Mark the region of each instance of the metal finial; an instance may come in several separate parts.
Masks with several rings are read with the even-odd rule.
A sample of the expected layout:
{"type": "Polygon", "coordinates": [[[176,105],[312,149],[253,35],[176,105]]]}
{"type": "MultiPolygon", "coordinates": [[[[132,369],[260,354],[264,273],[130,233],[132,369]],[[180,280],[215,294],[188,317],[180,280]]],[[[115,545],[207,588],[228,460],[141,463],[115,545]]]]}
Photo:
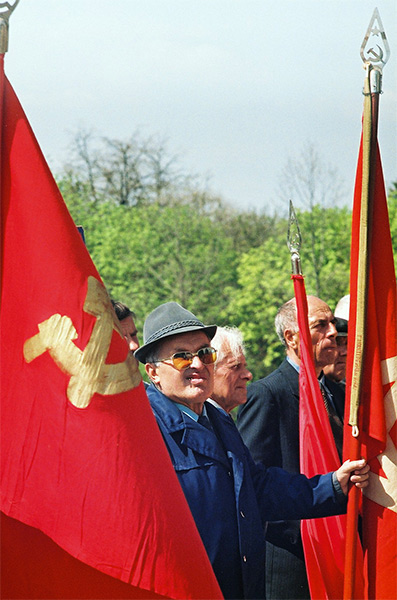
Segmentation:
{"type": "Polygon", "coordinates": [[[381,89],[382,71],[390,56],[390,49],[378,9],[375,8],[360,49],[360,55],[364,63],[364,66],[370,75],[370,91],[373,93],[380,93],[381,89]]]}
{"type": "Polygon", "coordinates": [[[292,201],[290,199],[289,208],[289,219],[288,223],[287,244],[289,250],[291,255],[292,274],[302,274],[301,268],[300,257],[299,251],[301,247],[302,239],[298,222],[296,214],[293,205],[292,201]]]}
{"type": "Polygon", "coordinates": [[[19,0],[14,0],[14,2],[10,2],[6,1],[0,2],[0,54],[6,53],[8,49],[8,38],[9,22],[9,18],[19,2],[19,0]]]}

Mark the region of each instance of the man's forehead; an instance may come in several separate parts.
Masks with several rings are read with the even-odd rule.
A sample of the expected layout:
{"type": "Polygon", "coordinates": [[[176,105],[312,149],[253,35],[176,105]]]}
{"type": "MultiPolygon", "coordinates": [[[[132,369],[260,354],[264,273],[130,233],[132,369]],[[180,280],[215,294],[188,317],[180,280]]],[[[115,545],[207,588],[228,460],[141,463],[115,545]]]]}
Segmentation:
{"type": "Polygon", "coordinates": [[[120,325],[121,324],[123,328],[131,330],[136,330],[136,326],[134,321],[132,317],[130,316],[129,316],[124,319],[120,321],[120,325]]]}
{"type": "Polygon", "coordinates": [[[224,365],[230,367],[238,364],[245,363],[246,361],[245,357],[242,351],[236,352],[238,353],[233,353],[229,348],[223,357],[219,364],[224,365]]]}
{"type": "Polygon", "coordinates": [[[308,315],[309,319],[322,319],[324,318],[332,320],[334,317],[332,312],[328,305],[324,302],[317,301],[317,302],[308,303],[308,315]]]}

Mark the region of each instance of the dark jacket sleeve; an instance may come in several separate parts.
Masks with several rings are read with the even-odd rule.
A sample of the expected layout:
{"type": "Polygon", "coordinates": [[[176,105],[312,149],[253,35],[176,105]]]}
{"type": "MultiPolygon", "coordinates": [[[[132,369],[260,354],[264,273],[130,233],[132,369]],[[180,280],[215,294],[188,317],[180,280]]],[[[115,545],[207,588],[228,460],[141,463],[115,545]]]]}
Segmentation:
{"type": "MultiPolygon", "coordinates": [[[[286,360],[278,368],[267,377],[248,385],[247,403],[242,406],[238,414],[238,428],[255,461],[267,467],[275,466],[283,468],[292,473],[299,473],[299,432],[298,428],[299,410],[299,381],[298,374],[286,360]]],[[[266,537],[269,542],[287,550],[303,561],[303,550],[300,533],[300,524],[298,520],[286,519],[268,523],[266,537]]]]}
{"type": "Polygon", "coordinates": [[[333,472],[309,478],[301,474],[291,474],[277,467],[265,468],[261,465],[250,462],[250,468],[256,496],[261,513],[267,521],[293,520],[325,517],[346,513],[347,498],[335,490],[332,482],[333,472]]]}

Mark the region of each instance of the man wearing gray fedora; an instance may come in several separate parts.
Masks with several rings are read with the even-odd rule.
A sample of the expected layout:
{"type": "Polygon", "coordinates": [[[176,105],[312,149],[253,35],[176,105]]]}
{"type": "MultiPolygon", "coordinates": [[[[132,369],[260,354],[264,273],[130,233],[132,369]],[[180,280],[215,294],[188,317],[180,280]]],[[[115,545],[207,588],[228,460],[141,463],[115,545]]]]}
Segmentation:
{"type": "Polygon", "coordinates": [[[364,460],[345,462],[336,472],[309,478],[299,474],[290,474],[278,468],[266,468],[262,465],[255,465],[234,424],[228,416],[206,401],[212,395],[216,352],[210,343],[216,332],[216,325],[206,326],[190,312],[175,302],[168,302],[157,307],[146,319],[143,332],[144,344],[135,351],[135,357],[144,364],[151,382],[146,391],[173,465],[202,539],[224,597],[230,599],[265,598],[264,572],[266,523],[270,520],[312,518],[344,513],[346,502],[346,495],[350,482],[361,488],[367,486],[369,469],[364,460]]]}

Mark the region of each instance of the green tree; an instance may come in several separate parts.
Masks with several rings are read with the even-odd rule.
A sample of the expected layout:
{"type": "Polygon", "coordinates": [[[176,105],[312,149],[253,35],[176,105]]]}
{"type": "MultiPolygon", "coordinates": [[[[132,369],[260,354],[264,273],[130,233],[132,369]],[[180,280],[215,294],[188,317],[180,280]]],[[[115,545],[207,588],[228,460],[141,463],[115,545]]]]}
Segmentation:
{"type": "Polygon", "coordinates": [[[389,190],[388,195],[388,207],[390,227],[394,259],[395,269],[397,273],[397,182],[394,182],[389,190]]]}
{"type": "MultiPolygon", "coordinates": [[[[61,175],[59,185],[76,224],[84,227],[88,249],[111,295],[136,311],[138,327],[141,331],[145,316],[161,302],[176,300],[198,315],[204,322],[240,326],[247,342],[249,364],[255,378],[262,377],[275,368],[285,354],[274,330],[274,318],[280,305],[293,296],[290,259],[286,243],[288,220],[278,213],[272,216],[252,210],[236,210],[179,171],[174,158],[168,157],[164,146],[132,136],[127,142],[104,140],[102,146],[96,148],[92,137],[81,134],[74,159],[61,175]]],[[[290,162],[288,183],[301,207],[297,211],[302,237],[301,258],[307,293],[321,296],[333,309],[340,298],[348,292],[351,212],[336,205],[340,188],[336,174],[323,168],[314,150],[309,148],[296,163],[290,162]]],[[[389,210],[395,257],[397,240],[397,189],[395,184],[388,195],[389,210]]]]}
{"type": "Polygon", "coordinates": [[[324,234],[327,227],[326,221],[329,208],[338,206],[346,198],[345,186],[336,168],[323,161],[313,143],[307,142],[296,156],[288,158],[281,172],[280,181],[280,195],[284,201],[289,198],[293,201],[296,210],[300,208],[305,213],[306,229],[305,240],[307,263],[311,263],[311,273],[314,278],[315,294],[322,299],[327,292],[327,274],[323,272],[327,261],[325,255],[324,234]]]}
{"type": "Polygon", "coordinates": [[[298,219],[302,237],[301,260],[306,285],[307,293],[319,296],[330,305],[332,310],[340,298],[349,292],[350,256],[351,230],[351,211],[346,208],[325,208],[315,205],[308,211],[297,211],[298,219]],[[318,265],[321,265],[321,283],[318,278],[319,274],[318,265]],[[315,263],[310,258],[314,256],[316,257],[315,263]],[[316,232],[315,236],[312,235],[313,228],[316,232]]]}
{"type": "Polygon", "coordinates": [[[189,189],[197,178],[184,172],[178,163],[178,158],[169,154],[165,142],[154,137],[143,138],[137,130],[127,139],[113,139],[95,136],[93,132],[79,130],[75,136],[71,146],[71,155],[61,174],[61,179],[67,181],[69,189],[80,193],[82,186],[91,201],[105,200],[124,206],[141,206],[152,202],[167,203],[171,193],[175,196],[185,189],[189,189]]]}
{"type": "Polygon", "coordinates": [[[175,203],[169,206],[161,206],[157,202],[145,207],[127,207],[104,202],[88,203],[73,194],[67,200],[76,224],[78,219],[85,229],[87,246],[99,272],[112,296],[130,306],[138,314],[138,324],[142,324],[145,315],[160,303],[171,300],[180,302],[206,321],[216,321],[220,310],[224,310],[229,300],[226,290],[233,282],[236,276],[237,255],[229,238],[223,234],[222,228],[207,213],[198,211],[190,203],[175,203]]]}
{"type": "Polygon", "coordinates": [[[224,318],[228,322],[241,328],[247,346],[248,364],[255,378],[262,377],[271,371],[280,361],[283,351],[274,329],[274,319],[279,306],[293,296],[293,286],[290,277],[290,257],[285,241],[273,236],[265,241],[260,247],[252,249],[241,256],[238,268],[238,287],[230,290],[230,302],[224,318]]]}
{"type": "MultiPolygon", "coordinates": [[[[262,245],[241,255],[237,271],[237,286],[230,290],[230,302],[226,313],[220,316],[226,321],[242,328],[247,345],[248,362],[255,378],[263,377],[274,369],[281,361],[284,355],[284,349],[275,332],[274,321],[278,308],[294,295],[293,284],[290,277],[291,269],[290,255],[286,243],[288,224],[287,219],[280,219],[273,231],[262,245]]],[[[347,209],[325,209],[327,217],[321,224],[321,235],[318,242],[321,246],[323,255],[322,276],[326,290],[322,297],[333,310],[339,298],[348,293],[349,275],[350,213],[347,209]]],[[[299,211],[298,218],[303,241],[301,251],[301,260],[307,294],[318,295],[312,263],[307,258],[306,248],[307,228],[312,226],[312,220],[317,211],[315,206],[313,211],[299,211]]],[[[324,214],[322,210],[318,212],[319,218],[324,214]]]]}

